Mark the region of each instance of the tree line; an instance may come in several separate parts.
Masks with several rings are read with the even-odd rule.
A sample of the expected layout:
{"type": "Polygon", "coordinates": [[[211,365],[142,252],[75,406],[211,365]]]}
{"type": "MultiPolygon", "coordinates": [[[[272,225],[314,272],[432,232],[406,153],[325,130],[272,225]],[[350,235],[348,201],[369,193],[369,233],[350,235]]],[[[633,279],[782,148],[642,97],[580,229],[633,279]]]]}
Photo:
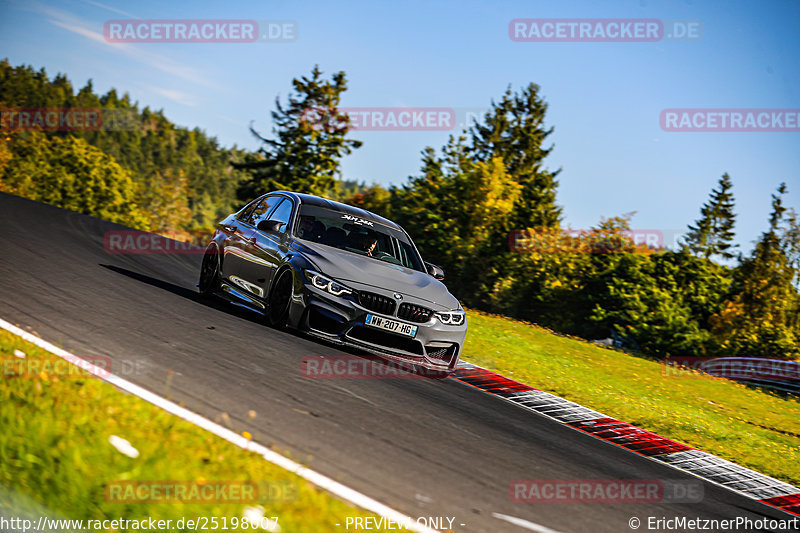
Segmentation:
{"type": "Polygon", "coordinates": [[[245,158],[245,150],[221,147],[216,139],[199,130],[176,126],[165,117],[162,111],[142,108],[126,93],[121,96],[113,89],[102,95],[95,94],[91,80],[77,91],[65,75],[59,74],[50,79],[44,69],[36,71],[30,66],[11,66],[7,58],[0,62],[0,109],[51,110],[70,108],[100,110],[102,117],[100,128],[42,129],[19,127],[6,116],[5,126],[0,126],[0,190],[50,203],[142,229],[195,231],[209,228],[238,205],[236,190],[245,173],[230,164],[245,158]]]}
{"type": "Polygon", "coordinates": [[[631,213],[600,220],[590,231],[591,247],[536,248],[521,254],[509,248],[509,233],[528,228],[536,235],[560,234],[564,212],[556,201],[559,171],[548,169],[545,160],[552,150],[547,142],[554,129],[546,125],[547,106],[536,83],[515,91],[509,87],[484,115],[438,150],[428,146],[421,154],[421,171],[402,185],[389,187],[341,179],[340,160],[363,144],[352,138],[348,116],[338,110],[341,97],[348,87],[344,71],[327,77],[317,68],[294,81],[285,102],[276,98],[271,136],[251,129],[262,145],[256,152],[223,147],[202,132],[174,126],[161,112],[143,108],[112,90],[98,98],[89,83],[74,95],[70,82],[61,74],[49,81],[44,71],[0,63],[0,107],[98,107],[124,111],[133,127],[74,132],[0,132],[0,189],[144,229],[208,229],[223,216],[263,192],[280,188],[311,193],[350,203],[397,221],[412,235],[424,258],[445,268],[448,286],[467,306],[535,322],[559,332],[591,339],[617,334],[651,355],[743,356],[800,359],[800,223],[794,210],[785,206],[786,184],[777,184],[767,225],[751,252],[745,255],[734,246],[736,216],[733,178],[724,173],[676,250],[653,249],[630,240],[631,213]]]}

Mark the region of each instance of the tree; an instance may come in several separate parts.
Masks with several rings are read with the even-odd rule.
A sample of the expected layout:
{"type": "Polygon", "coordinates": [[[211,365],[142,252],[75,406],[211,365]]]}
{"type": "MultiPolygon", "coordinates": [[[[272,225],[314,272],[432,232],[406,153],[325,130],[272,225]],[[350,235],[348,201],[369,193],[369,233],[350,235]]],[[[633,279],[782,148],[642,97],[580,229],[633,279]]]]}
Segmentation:
{"type": "Polygon", "coordinates": [[[544,122],[547,105],[539,95],[539,86],[532,83],[518,93],[514,93],[508,88],[499,103],[492,102],[491,109],[485,114],[482,122],[476,122],[469,130],[470,142],[468,154],[478,161],[486,162],[498,157],[504,166],[506,174],[522,187],[514,209],[513,224],[518,228],[557,228],[560,222],[562,211],[556,204],[557,175],[560,171],[550,171],[544,168],[543,161],[552,149],[543,147],[547,137],[552,134],[553,128],[546,128],[544,122]]]}
{"type": "Polygon", "coordinates": [[[797,212],[792,208],[788,208],[784,215],[785,223],[781,237],[782,249],[787,258],[787,264],[796,271],[794,283],[796,288],[800,289],[800,220],[797,212]]]}
{"type": "Polygon", "coordinates": [[[345,138],[349,129],[349,118],[338,111],[341,94],[347,89],[345,73],[341,71],[333,75],[331,81],[322,81],[322,72],[316,65],[309,76],[293,80],[293,93],[288,96],[288,101],[285,106],[276,97],[276,110],[272,114],[274,139],[264,138],[251,127],[251,132],[265,144],[257,154],[238,166],[249,171],[250,178],[242,182],[238,191],[239,198],[244,202],[269,190],[286,189],[323,196],[334,189],[336,177],[339,173],[339,159],[360,146],[362,142],[345,138]]]}
{"type": "MultiPolygon", "coordinates": [[[[58,138],[80,138],[109,156],[129,173],[134,182],[136,206],[146,211],[153,229],[195,230],[208,229],[238,206],[236,190],[244,173],[231,167],[231,160],[242,161],[246,154],[235,147],[228,149],[219,146],[217,140],[198,129],[181,128],[171,123],[160,110],[140,109],[127,93],[120,95],[112,88],[104,96],[95,95],[91,79],[75,95],[73,87],[65,75],[59,74],[49,80],[45,70],[35,71],[29,66],[12,67],[7,60],[0,60],[0,108],[94,108],[102,113],[102,128],[96,129],[46,132],[46,137],[51,140],[58,138]]],[[[0,173],[11,164],[11,137],[16,133],[0,136],[0,173]]],[[[32,174],[21,180],[31,185],[33,180],[41,180],[46,178],[37,168],[31,168],[32,174]]],[[[14,157],[13,164],[25,165],[26,157],[14,157]]],[[[35,191],[32,187],[25,185],[20,191],[35,191]]],[[[28,141],[28,151],[33,148],[28,141]]]]}
{"type": "Polygon", "coordinates": [[[695,222],[695,226],[689,226],[689,231],[685,237],[684,246],[695,255],[708,259],[713,256],[718,255],[724,259],[730,259],[736,256],[732,251],[738,246],[732,244],[736,216],[734,212],[734,198],[731,191],[732,182],[729,176],[726,172],[718,181],[719,189],[713,189],[709,200],[701,209],[701,218],[695,222]]]}
{"type": "Polygon", "coordinates": [[[409,230],[425,259],[444,267],[451,286],[471,304],[479,303],[492,283],[492,278],[497,275],[496,263],[502,259],[515,204],[519,200],[521,186],[509,176],[499,156],[482,162],[470,158],[464,144],[464,137],[451,137],[440,156],[429,146],[423,153],[422,174],[401,188],[392,188],[388,209],[392,218],[409,230]]]}
{"type": "Polygon", "coordinates": [[[387,218],[391,218],[389,211],[389,204],[391,196],[390,191],[379,184],[373,182],[370,186],[353,182],[339,182],[339,191],[336,199],[348,204],[353,205],[387,218]]]}
{"type": "Polygon", "coordinates": [[[48,138],[41,132],[33,131],[20,134],[11,143],[12,160],[0,177],[0,190],[100,218],[104,220],[125,224],[138,229],[149,229],[149,220],[137,203],[136,185],[129,171],[123,168],[111,157],[105,154],[82,139],[72,136],[48,138]]]}
{"type": "Polygon", "coordinates": [[[783,196],[788,192],[784,182],[772,197],[772,210],[769,221],[769,228],[758,240],[750,257],[745,258],[735,271],[732,291],[722,310],[711,317],[712,331],[719,340],[721,347],[731,355],[771,357],[800,357],[800,333],[797,329],[797,314],[800,309],[800,298],[793,284],[798,270],[787,253],[795,243],[788,243],[785,238],[792,235],[794,228],[786,229],[784,217],[787,210],[783,205],[783,196]]]}

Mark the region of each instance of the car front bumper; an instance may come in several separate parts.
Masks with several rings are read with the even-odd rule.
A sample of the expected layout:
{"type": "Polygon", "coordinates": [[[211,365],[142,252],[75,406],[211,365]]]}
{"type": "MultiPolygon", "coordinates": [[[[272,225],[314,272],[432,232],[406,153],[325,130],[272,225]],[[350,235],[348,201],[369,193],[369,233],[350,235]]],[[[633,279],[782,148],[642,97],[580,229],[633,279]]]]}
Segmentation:
{"type": "MultiPolygon", "coordinates": [[[[292,326],[329,341],[362,349],[389,359],[421,367],[430,371],[448,373],[455,370],[463,346],[467,328],[466,319],[463,324],[457,326],[442,324],[433,314],[427,322],[420,323],[398,318],[395,314],[384,314],[367,308],[358,303],[357,298],[332,296],[325,291],[304,283],[301,290],[296,290],[291,303],[289,321],[292,326]],[[418,327],[414,338],[366,325],[365,321],[368,314],[418,327]]],[[[424,301],[416,300],[410,303],[426,305],[424,301]]]]}

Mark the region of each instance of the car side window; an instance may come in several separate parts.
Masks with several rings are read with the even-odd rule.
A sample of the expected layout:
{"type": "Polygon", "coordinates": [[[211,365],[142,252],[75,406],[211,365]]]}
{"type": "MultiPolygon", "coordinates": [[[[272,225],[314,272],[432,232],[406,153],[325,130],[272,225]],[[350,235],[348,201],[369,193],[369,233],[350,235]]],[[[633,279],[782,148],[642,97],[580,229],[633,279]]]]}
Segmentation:
{"type": "Polygon", "coordinates": [[[282,233],[286,231],[292,212],[293,205],[291,200],[285,198],[272,213],[268,219],[272,221],[277,221],[281,223],[278,231],[282,233]]]}
{"type": "Polygon", "coordinates": [[[270,211],[279,203],[282,198],[278,196],[268,196],[260,201],[256,207],[244,221],[252,226],[257,226],[259,222],[266,219],[270,211]]]}
{"type": "Polygon", "coordinates": [[[244,208],[236,217],[236,219],[242,222],[246,222],[252,214],[255,208],[259,205],[260,201],[253,201],[244,208]]]}

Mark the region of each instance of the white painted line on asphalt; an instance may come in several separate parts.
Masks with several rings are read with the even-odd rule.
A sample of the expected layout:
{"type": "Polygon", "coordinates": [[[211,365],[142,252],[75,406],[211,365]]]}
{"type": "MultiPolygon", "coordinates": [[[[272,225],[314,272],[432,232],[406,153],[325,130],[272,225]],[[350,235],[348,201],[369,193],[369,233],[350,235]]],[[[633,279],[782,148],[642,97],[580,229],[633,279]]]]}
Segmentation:
{"type": "Polygon", "coordinates": [[[532,522],[519,518],[503,514],[493,512],[492,516],[523,528],[540,533],[560,533],[560,532],[532,522]]]}
{"type": "Polygon", "coordinates": [[[266,460],[295,474],[338,497],[364,509],[403,525],[408,529],[420,533],[440,533],[435,530],[419,523],[414,519],[332,479],[297,463],[212,421],[177,404],[113,374],[16,326],[0,318],[0,327],[47,351],[72,363],[99,378],[164,410],[216,435],[248,451],[252,451],[260,455],[266,460]]]}

